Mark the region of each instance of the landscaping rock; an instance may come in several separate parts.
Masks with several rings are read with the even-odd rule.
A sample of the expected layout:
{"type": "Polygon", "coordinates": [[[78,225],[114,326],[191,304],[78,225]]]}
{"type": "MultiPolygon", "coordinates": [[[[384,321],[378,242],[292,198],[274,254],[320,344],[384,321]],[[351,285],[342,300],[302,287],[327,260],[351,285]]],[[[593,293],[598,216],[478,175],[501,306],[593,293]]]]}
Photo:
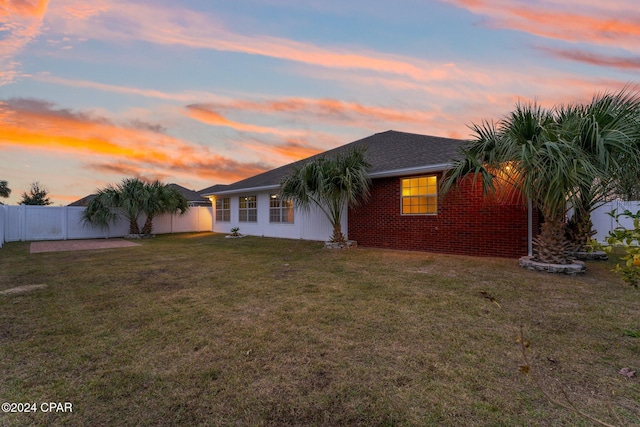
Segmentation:
{"type": "Polygon", "coordinates": [[[602,251],[584,252],[572,251],[574,252],[568,252],[567,254],[572,257],[579,260],[601,260],[605,261],[608,260],[608,256],[606,252],[602,251]]]}
{"type": "Polygon", "coordinates": [[[345,249],[356,248],[357,246],[357,241],[349,240],[343,243],[341,242],[325,242],[325,248],[330,249],[345,249]]]}
{"type": "Polygon", "coordinates": [[[533,257],[529,256],[519,258],[519,265],[524,268],[534,271],[543,271],[553,273],[560,273],[572,275],[584,273],[586,269],[584,262],[580,261],[574,261],[570,264],[556,264],[544,263],[533,260],[533,257]]]}

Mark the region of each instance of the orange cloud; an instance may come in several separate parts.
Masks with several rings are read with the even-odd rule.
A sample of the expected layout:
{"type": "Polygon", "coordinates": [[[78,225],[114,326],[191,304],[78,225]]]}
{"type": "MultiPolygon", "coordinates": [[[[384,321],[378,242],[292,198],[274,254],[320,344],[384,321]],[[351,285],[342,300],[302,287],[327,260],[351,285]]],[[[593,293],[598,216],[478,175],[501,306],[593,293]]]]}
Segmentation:
{"type": "Polygon", "coordinates": [[[35,100],[13,99],[0,103],[0,145],[67,153],[81,158],[91,156],[92,159],[88,166],[104,171],[111,167],[115,170],[125,171],[129,174],[141,175],[145,171],[154,171],[158,174],[167,176],[182,173],[226,182],[230,182],[265,171],[270,167],[257,163],[243,163],[212,153],[208,148],[186,142],[159,132],[161,128],[135,120],[132,125],[120,125],[102,117],[63,109],[56,109],[52,104],[35,100]]]}
{"type": "Polygon", "coordinates": [[[239,131],[258,133],[270,133],[279,134],[283,132],[273,128],[236,122],[228,119],[224,117],[219,113],[213,110],[210,106],[199,104],[194,104],[186,106],[188,116],[196,120],[212,125],[229,127],[239,131]]]}
{"type": "Polygon", "coordinates": [[[4,0],[0,5],[0,29],[4,33],[2,38],[0,38],[0,86],[13,82],[19,75],[20,64],[16,58],[26,45],[39,34],[43,18],[46,12],[48,4],[48,0],[38,0],[34,2],[30,2],[25,0],[4,0]]]}
{"type": "Polygon", "coordinates": [[[17,16],[38,18],[42,18],[47,10],[48,0],[26,1],[28,0],[4,0],[0,5],[0,18],[11,17],[16,18],[17,16]]]}
{"type": "Polygon", "coordinates": [[[283,159],[287,162],[297,161],[314,155],[333,147],[346,143],[349,141],[340,140],[336,138],[322,146],[325,148],[319,148],[313,145],[307,139],[300,139],[290,138],[281,143],[270,143],[267,141],[254,140],[250,141],[237,141],[236,144],[244,148],[244,150],[256,153],[263,159],[272,163],[281,164],[283,159]]]}
{"type": "Polygon", "coordinates": [[[440,0],[468,10],[473,13],[490,17],[490,24],[497,27],[526,32],[541,37],[573,42],[586,42],[600,45],[626,48],[631,51],[637,51],[640,38],[640,9],[637,2],[608,1],[604,2],[587,2],[578,7],[566,2],[550,2],[531,4],[527,2],[519,2],[511,0],[440,0]]]}

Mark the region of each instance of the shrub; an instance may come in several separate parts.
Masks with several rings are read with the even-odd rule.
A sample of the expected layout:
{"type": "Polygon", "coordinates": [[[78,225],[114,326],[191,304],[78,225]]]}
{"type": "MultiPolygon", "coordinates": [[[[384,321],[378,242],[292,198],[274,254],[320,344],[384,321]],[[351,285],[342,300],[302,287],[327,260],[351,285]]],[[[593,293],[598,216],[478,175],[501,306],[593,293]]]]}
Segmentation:
{"type": "Polygon", "coordinates": [[[613,245],[624,245],[625,255],[620,258],[625,264],[618,263],[614,271],[622,275],[623,280],[636,288],[640,285],[640,211],[634,213],[626,209],[623,213],[618,213],[615,209],[607,214],[615,219],[618,226],[610,232],[606,242],[613,245]],[[626,217],[633,220],[633,229],[628,229],[620,225],[620,217],[626,217]]]}

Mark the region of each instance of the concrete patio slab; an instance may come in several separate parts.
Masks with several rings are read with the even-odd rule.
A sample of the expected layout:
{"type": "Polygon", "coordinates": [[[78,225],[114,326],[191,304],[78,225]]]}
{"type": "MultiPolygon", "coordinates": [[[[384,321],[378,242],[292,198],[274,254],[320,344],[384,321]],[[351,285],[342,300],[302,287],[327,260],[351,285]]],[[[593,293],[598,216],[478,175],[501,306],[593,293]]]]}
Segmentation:
{"type": "Polygon", "coordinates": [[[53,241],[46,241],[32,242],[30,245],[30,253],[52,252],[65,251],[89,250],[102,249],[107,249],[127,247],[140,246],[140,244],[121,239],[89,239],[85,240],[75,240],[53,241]]]}

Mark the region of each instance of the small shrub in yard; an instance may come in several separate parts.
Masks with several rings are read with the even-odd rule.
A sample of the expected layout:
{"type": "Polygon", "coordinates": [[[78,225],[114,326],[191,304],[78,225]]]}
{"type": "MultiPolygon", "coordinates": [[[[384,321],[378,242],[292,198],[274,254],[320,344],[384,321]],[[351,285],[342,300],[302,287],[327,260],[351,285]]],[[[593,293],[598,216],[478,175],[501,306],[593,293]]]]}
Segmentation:
{"type": "Polygon", "coordinates": [[[621,274],[623,280],[636,288],[640,285],[640,211],[634,213],[626,209],[623,213],[617,213],[615,210],[607,214],[615,219],[618,225],[614,230],[610,232],[606,242],[612,245],[624,245],[625,255],[621,257],[625,264],[617,264],[614,271],[621,274]],[[627,217],[633,220],[633,229],[628,229],[620,226],[620,217],[627,217]]]}

